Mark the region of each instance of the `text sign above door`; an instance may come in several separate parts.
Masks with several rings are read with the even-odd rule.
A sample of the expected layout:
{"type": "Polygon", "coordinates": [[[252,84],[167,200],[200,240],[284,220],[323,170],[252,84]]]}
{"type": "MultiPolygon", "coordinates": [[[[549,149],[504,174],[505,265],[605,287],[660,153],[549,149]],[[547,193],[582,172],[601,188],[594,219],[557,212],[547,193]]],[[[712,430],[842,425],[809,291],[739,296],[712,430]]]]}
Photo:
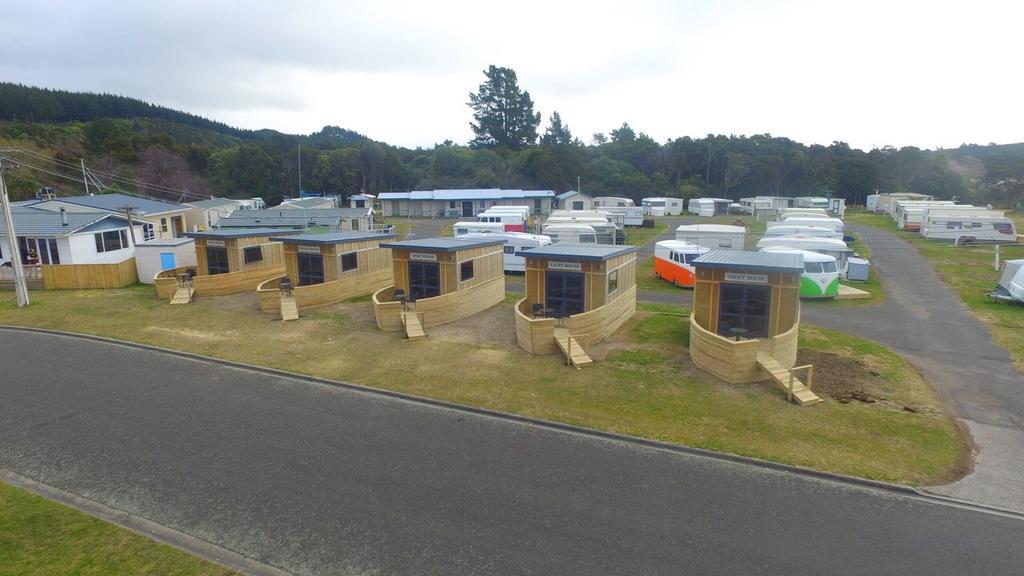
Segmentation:
{"type": "Polygon", "coordinates": [[[747,283],[768,284],[768,276],[763,274],[756,274],[736,273],[726,272],[723,279],[728,282],[740,282],[747,283]]]}
{"type": "Polygon", "coordinates": [[[548,269],[551,270],[576,271],[582,271],[582,266],[580,262],[548,261],[548,269]]]}
{"type": "Polygon", "coordinates": [[[409,255],[409,259],[417,261],[422,261],[437,262],[437,255],[432,253],[425,253],[411,252],[409,255]]]}

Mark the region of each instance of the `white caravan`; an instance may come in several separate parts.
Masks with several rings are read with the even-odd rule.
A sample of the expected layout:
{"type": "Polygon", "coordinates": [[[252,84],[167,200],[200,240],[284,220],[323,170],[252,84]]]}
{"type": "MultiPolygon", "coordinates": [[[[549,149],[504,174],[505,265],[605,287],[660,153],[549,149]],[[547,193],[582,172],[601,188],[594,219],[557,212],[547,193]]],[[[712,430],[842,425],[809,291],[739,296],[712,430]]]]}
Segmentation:
{"type": "Polygon", "coordinates": [[[606,212],[616,217],[616,223],[621,218],[622,225],[635,227],[642,226],[644,218],[643,208],[634,207],[602,207],[601,211],[606,212]]]}
{"type": "Polygon", "coordinates": [[[797,208],[819,208],[827,210],[830,206],[829,198],[823,197],[795,197],[792,205],[797,208]]]}
{"type": "Polygon", "coordinates": [[[597,235],[593,227],[585,224],[571,223],[554,223],[545,225],[543,229],[543,234],[549,237],[552,243],[572,243],[597,244],[597,235]]]}
{"type": "Polygon", "coordinates": [[[1024,303],[1024,259],[1006,261],[1002,274],[995,290],[988,295],[998,301],[1024,303]]]}
{"type": "Polygon", "coordinates": [[[582,216],[569,215],[565,213],[554,214],[545,221],[542,233],[547,234],[547,230],[549,226],[555,226],[565,224],[580,224],[589,226],[593,229],[597,236],[596,243],[607,244],[614,244],[619,234],[616,225],[609,221],[608,217],[596,216],[582,216]]]}
{"type": "Polygon", "coordinates": [[[835,218],[809,216],[805,217],[790,217],[781,222],[768,222],[765,227],[770,228],[780,226],[813,226],[829,228],[840,234],[844,233],[844,226],[843,221],[835,218]]]}
{"type": "Polygon", "coordinates": [[[950,240],[960,243],[966,240],[990,242],[1017,242],[1017,233],[1013,220],[1000,216],[978,216],[971,214],[963,215],[943,215],[930,217],[927,224],[921,227],[920,233],[924,238],[950,240]]]}
{"type": "Polygon", "coordinates": [[[728,249],[743,250],[745,246],[745,239],[746,229],[740,226],[709,224],[699,224],[695,225],[682,225],[676,228],[676,240],[686,242],[711,249],[723,248],[728,249]]]}
{"type": "Polygon", "coordinates": [[[642,198],[641,206],[645,214],[656,216],[671,216],[683,214],[683,200],[678,198],[656,197],[642,198]]]}
{"type": "Polygon", "coordinates": [[[835,258],[841,274],[845,277],[848,263],[848,259],[852,252],[842,240],[804,236],[794,236],[792,237],[766,237],[759,240],[756,247],[760,250],[767,248],[786,248],[811,251],[828,255],[835,258]]]}
{"type": "Polygon", "coordinates": [[[604,209],[611,207],[625,207],[629,208],[636,207],[634,202],[631,198],[619,197],[602,196],[593,198],[593,207],[604,209]]]}
{"type": "MultiPolygon", "coordinates": [[[[899,228],[905,228],[908,221],[906,211],[911,210],[923,214],[923,208],[947,206],[953,206],[957,204],[953,201],[916,201],[902,200],[896,202],[892,215],[899,228]]],[[[914,222],[910,222],[910,229],[917,229],[914,222]]],[[[915,223],[919,224],[919,220],[915,223]]]]}
{"type": "Polygon", "coordinates": [[[525,258],[515,254],[521,250],[548,245],[553,242],[549,236],[515,232],[499,232],[487,234],[472,233],[456,237],[459,240],[504,239],[504,271],[509,272],[525,272],[525,258]]]}
{"type": "Polygon", "coordinates": [[[496,233],[505,231],[504,224],[499,222],[475,222],[464,221],[453,224],[453,235],[457,237],[473,233],[496,233]]]}
{"type": "Polygon", "coordinates": [[[779,212],[777,220],[782,222],[788,218],[799,217],[831,217],[824,209],[816,208],[788,208],[779,212]]]}
{"type": "Polygon", "coordinates": [[[866,203],[865,207],[868,212],[876,212],[880,195],[877,193],[866,196],[866,203]]]}
{"type": "Polygon", "coordinates": [[[837,232],[833,228],[817,226],[797,225],[791,225],[784,221],[778,225],[766,229],[764,237],[778,237],[807,236],[825,238],[843,239],[843,233],[837,232]]]}
{"type": "Polygon", "coordinates": [[[690,213],[702,217],[711,217],[717,215],[724,215],[729,213],[730,206],[732,203],[730,200],[717,198],[693,198],[689,200],[687,207],[690,213]]]}

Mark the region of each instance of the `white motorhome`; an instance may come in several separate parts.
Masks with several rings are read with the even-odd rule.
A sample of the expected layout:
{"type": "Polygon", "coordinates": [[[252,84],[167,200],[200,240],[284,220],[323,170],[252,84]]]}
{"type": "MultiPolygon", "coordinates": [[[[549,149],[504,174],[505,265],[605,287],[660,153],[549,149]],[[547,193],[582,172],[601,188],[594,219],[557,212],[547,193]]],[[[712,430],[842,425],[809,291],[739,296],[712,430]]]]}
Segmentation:
{"type": "Polygon", "coordinates": [[[671,216],[683,214],[683,200],[678,198],[656,197],[642,198],[641,206],[645,214],[656,216],[671,216]]]}
{"type": "Polygon", "coordinates": [[[951,240],[958,243],[968,240],[973,241],[996,242],[1017,242],[1017,231],[1012,219],[1000,216],[978,216],[971,214],[959,215],[951,214],[929,217],[927,224],[921,227],[920,234],[925,238],[951,240]]]}
{"type": "Polygon", "coordinates": [[[756,247],[760,250],[767,248],[786,248],[811,251],[828,255],[835,258],[841,274],[845,277],[848,265],[848,259],[852,252],[842,240],[804,236],[794,236],[792,237],[766,237],[759,240],[756,247]]]}
{"type": "Polygon", "coordinates": [[[524,214],[520,211],[494,211],[488,210],[480,213],[477,217],[478,222],[491,223],[501,223],[504,227],[504,232],[525,232],[529,216],[524,214]]]}
{"type": "Polygon", "coordinates": [[[500,239],[504,240],[504,271],[509,272],[525,272],[525,258],[515,254],[520,250],[544,246],[552,243],[550,236],[515,232],[496,232],[484,234],[473,233],[457,236],[458,240],[485,240],[500,239]]]}
{"type": "Polygon", "coordinates": [[[698,224],[696,225],[682,225],[676,228],[676,240],[686,242],[711,249],[716,249],[720,248],[740,250],[744,250],[746,229],[740,226],[709,224],[698,224]]]}
{"type": "Polygon", "coordinates": [[[1002,274],[995,290],[988,295],[997,301],[1008,302],[1016,302],[1024,305],[1024,259],[1006,261],[1002,274]]]}
{"type": "Polygon", "coordinates": [[[781,225],[774,226],[766,229],[765,237],[778,237],[807,236],[827,238],[843,239],[843,233],[835,231],[835,228],[817,226],[797,225],[791,225],[786,222],[782,222],[781,225]]]}
{"type": "Polygon", "coordinates": [[[544,225],[543,234],[549,237],[552,243],[572,243],[597,244],[597,234],[592,226],[584,224],[572,223],[553,223],[544,225]]]}
{"type": "Polygon", "coordinates": [[[687,207],[689,212],[700,217],[711,217],[717,215],[724,215],[729,213],[729,208],[732,203],[730,200],[717,198],[693,198],[689,200],[687,207]]]}
{"type": "Polygon", "coordinates": [[[504,224],[500,222],[475,222],[464,221],[453,224],[453,235],[456,237],[472,233],[491,233],[504,232],[505,228],[504,224]]]}
{"type": "Polygon", "coordinates": [[[843,221],[835,218],[808,216],[793,216],[781,222],[768,222],[765,227],[770,228],[777,226],[813,226],[829,228],[841,234],[845,231],[843,221]]]}

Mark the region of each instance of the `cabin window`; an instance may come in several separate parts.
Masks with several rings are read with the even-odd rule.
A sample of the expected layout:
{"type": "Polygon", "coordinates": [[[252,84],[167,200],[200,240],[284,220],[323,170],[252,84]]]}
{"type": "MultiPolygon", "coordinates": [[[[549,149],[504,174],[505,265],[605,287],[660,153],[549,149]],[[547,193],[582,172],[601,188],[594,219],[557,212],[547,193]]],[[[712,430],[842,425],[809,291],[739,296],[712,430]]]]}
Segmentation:
{"type": "Polygon", "coordinates": [[[469,280],[474,277],[474,260],[468,260],[460,263],[460,282],[464,282],[469,280]]]}
{"type": "Polygon", "coordinates": [[[156,236],[154,224],[150,223],[144,223],[142,226],[144,241],[154,240],[156,236]]]}
{"type": "Polygon", "coordinates": [[[515,253],[515,246],[510,245],[506,245],[505,247],[504,245],[504,254],[509,255],[514,255],[515,253]]]}
{"type": "Polygon", "coordinates": [[[358,263],[357,252],[349,252],[341,255],[341,271],[345,272],[358,269],[358,263]]]}
{"type": "Polygon", "coordinates": [[[323,257],[319,254],[315,254],[297,253],[297,260],[298,286],[305,286],[324,283],[324,274],[323,257]]]}
{"type": "Polygon", "coordinates": [[[113,230],[94,234],[94,237],[97,253],[101,253],[109,251],[114,251],[129,247],[126,231],[122,230],[113,230]]]}
{"type": "Polygon", "coordinates": [[[230,272],[229,266],[227,249],[223,247],[216,247],[206,246],[207,266],[207,272],[211,275],[221,274],[230,272]]]}
{"type": "Polygon", "coordinates": [[[608,295],[612,294],[618,290],[618,270],[613,270],[608,275],[608,295]]]}
{"type": "Polygon", "coordinates": [[[456,207],[456,202],[454,201],[450,201],[449,204],[449,209],[455,209],[456,207]]]}
{"type": "Polygon", "coordinates": [[[770,288],[765,286],[722,284],[720,288],[720,299],[718,329],[719,335],[730,337],[736,336],[750,338],[768,337],[769,302],[770,298],[770,288]]]}
{"type": "Polygon", "coordinates": [[[262,246],[251,246],[243,248],[243,259],[245,264],[262,261],[263,259],[262,246]]]}

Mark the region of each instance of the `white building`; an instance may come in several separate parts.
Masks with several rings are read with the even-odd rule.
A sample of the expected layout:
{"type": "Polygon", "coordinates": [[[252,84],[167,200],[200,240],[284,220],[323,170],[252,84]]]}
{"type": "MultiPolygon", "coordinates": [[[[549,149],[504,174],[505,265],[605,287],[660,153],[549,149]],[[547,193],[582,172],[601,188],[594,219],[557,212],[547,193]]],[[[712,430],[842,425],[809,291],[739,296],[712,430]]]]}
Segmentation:
{"type": "Polygon", "coordinates": [[[91,212],[96,213],[104,213],[124,216],[126,207],[131,210],[133,220],[137,221],[143,226],[143,233],[139,241],[150,240],[156,238],[172,238],[181,237],[186,230],[186,213],[190,210],[190,206],[151,199],[115,193],[83,196],[61,197],[33,204],[32,208],[57,212],[62,208],[71,213],[91,212]]]}
{"type": "Polygon", "coordinates": [[[211,198],[211,199],[186,203],[188,210],[185,214],[186,227],[190,231],[210,230],[217,226],[220,218],[231,214],[242,206],[238,200],[223,198],[211,198]]]}
{"type": "Polygon", "coordinates": [[[584,193],[576,191],[569,191],[556,196],[556,204],[559,209],[579,211],[584,210],[588,211],[594,209],[594,199],[590,196],[584,193]]]}
{"type": "MultiPolygon", "coordinates": [[[[142,225],[136,225],[133,234],[125,217],[102,212],[77,212],[44,210],[33,207],[12,207],[11,213],[17,236],[17,241],[24,264],[97,264],[118,263],[134,256],[135,239],[141,237],[142,225]]],[[[0,263],[10,263],[13,253],[4,221],[0,218],[0,263]]]]}
{"type": "Polygon", "coordinates": [[[551,190],[454,189],[446,190],[400,192],[383,192],[379,196],[383,216],[441,217],[471,218],[493,206],[529,206],[534,214],[545,214],[550,213],[555,195],[551,190]]]}
{"type": "Polygon", "coordinates": [[[196,265],[195,241],[191,238],[176,238],[172,239],[156,239],[135,245],[135,261],[138,276],[140,283],[153,284],[155,275],[164,270],[196,265]]]}

